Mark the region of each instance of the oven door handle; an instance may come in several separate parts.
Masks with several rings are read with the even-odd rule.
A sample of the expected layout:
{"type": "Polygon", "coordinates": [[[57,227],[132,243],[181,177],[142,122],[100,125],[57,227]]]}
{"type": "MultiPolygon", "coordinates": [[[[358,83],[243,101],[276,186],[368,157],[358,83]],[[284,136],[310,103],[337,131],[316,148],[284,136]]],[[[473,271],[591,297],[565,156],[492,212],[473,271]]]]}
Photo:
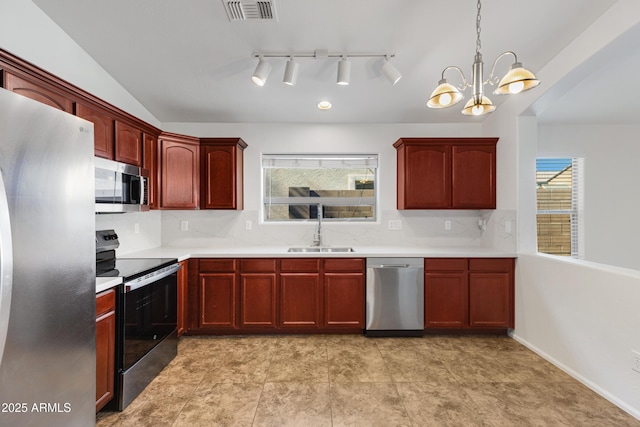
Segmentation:
{"type": "Polygon", "coordinates": [[[181,268],[180,264],[176,263],[171,265],[155,271],[152,273],[124,283],[124,287],[125,293],[130,292],[151,284],[160,280],[175,273],[181,268]]]}

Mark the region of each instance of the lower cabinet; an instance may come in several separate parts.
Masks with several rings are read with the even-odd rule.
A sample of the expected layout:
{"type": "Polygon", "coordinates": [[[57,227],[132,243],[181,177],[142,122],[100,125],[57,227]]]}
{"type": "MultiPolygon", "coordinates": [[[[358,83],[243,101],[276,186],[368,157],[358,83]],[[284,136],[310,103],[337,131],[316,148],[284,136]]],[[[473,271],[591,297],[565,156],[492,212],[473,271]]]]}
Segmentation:
{"type": "Polygon", "coordinates": [[[116,293],[115,289],[111,289],[96,295],[96,413],[106,405],[114,396],[115,360],[115,325],[116,317],[115,313],[116,299],[116,293]]]}
{"type": "Polygon", "coordinates": [[[187,292],[188,276],[188,261],[180,261],[180,270],[178,271],[177,304],[178,304],[177,311],[177,335],[180,336],[185,332],[187,323],[186,314],[187,314],[188,296],[187,292]]]}
{"type": "Polygon", "coordinates": [[[257,332],[263,331],[282,332],[306,332],[351,329],[355,331],[364,328],[364,259],[282,258],[257,258],[253,259],[202,259],[190,261],[199,267],[197,273],[190,272],[190,286],[197,286],[197,292],[189,292],[199,300],[197,305],[190,301],[189,308],[197,310],[198,322],[192,322],[189,332],[196,333],[257,332]]]}
{"type": "Polygon", "coordinates": [[[425,263],[425,329],[453,328],[460,329],[505,329],[514,327],[514,258],[451,258],[426,258],[425,263]]]}

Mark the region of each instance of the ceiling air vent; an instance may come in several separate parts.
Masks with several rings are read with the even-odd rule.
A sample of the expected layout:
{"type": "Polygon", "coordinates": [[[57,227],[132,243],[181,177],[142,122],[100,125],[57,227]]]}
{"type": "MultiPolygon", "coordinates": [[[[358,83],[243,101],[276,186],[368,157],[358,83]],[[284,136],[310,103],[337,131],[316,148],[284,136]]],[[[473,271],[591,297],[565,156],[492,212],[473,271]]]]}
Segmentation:
{"type": "Polygon", "coordinates": [[[277,20],[274,0],[261,1],[249,0],[242,0],[238,1],[230,0],[222,0],[229,19],[230,21],[257,20],[277,20]]]}

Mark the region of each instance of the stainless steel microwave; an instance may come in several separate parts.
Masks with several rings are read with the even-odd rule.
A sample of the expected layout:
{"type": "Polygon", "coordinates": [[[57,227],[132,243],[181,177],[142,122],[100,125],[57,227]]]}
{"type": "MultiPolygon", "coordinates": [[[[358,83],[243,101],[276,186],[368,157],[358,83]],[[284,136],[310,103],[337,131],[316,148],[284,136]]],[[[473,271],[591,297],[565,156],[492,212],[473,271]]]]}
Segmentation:
{"type": "Polygon", "coordinates": [[[148,170],[139,167],[102,158],[94,157],[95,169],[95,213],[116,213],[149,211],[149,175],[148,170]]]}

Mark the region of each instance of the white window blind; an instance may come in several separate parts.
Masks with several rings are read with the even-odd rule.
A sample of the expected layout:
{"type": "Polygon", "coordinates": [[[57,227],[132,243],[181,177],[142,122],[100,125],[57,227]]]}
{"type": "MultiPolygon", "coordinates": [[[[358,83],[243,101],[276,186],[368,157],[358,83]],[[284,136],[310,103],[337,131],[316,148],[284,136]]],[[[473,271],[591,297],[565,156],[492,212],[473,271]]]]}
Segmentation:
{"type": "Polygon", "coordinates": [[[583,160],[579,158],[540,158],[536,160],[537,214],[537,235],[538,251],[551,254],[578,258],[582,257],[581,245],[582,225],[582,198],[583,191],[582,178],[583,160]]]}

